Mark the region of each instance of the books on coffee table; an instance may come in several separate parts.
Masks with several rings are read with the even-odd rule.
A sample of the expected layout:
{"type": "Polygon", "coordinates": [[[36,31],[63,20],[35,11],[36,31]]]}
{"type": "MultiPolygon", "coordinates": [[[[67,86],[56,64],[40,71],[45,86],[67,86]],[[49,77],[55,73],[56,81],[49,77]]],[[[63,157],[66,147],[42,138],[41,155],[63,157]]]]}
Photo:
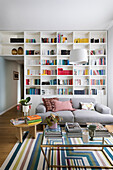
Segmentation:
{"type": "Polygon", "coordinates": [[[82,137],[82,130],[79,124],[80,123],[67,123],[66,121],[65,128],[67,136],[72,138],[73,137],[79,138],[82,137]]]}
{"type": "Polygon", "coordinates": [[[58,137],[62,137],[62,130],[59,124],[58,126],[57,124],[57,128],[53,129],[49,128],[48,124],[44,130],[45,137],[49,137],[53,138],[58,137]]]}

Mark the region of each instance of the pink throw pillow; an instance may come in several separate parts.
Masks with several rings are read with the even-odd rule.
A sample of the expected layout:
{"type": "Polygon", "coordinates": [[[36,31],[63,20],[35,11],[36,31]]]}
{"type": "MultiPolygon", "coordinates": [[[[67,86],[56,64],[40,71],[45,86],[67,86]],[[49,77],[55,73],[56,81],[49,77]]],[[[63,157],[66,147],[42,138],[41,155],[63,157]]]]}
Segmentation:
{"type": "Polygon", "coordinates": [[[52,103],[54,103],[54,108],[52,110],[53,112],[62,111],[66,111],[66,110],[70,111],[74,111],[77,109],[72,108],[72,103],[71,105],[70,101],[62,101],[52,100],[52,103]]]}

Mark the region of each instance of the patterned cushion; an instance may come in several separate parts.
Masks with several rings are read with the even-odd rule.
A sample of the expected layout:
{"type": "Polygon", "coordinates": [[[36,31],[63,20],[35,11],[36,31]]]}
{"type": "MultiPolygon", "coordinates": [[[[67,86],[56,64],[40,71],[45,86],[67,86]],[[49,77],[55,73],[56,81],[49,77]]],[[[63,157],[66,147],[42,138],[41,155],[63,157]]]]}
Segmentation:
{"type": "Polygon", "coordinates": [[[81,109],[86,110],[96,110],[94,109],[94,105],[91,101],[91,103],[82,103],[81,101],[80,105],[81,103],[81,109]]]}
{"type": "Polygon", "coordinates": [[[52,111],[52,110],[54,107],[54,103],[52,103],[52,101],[53,99],[56,100],[60,100],[57,98],[43,98],[42,99],[46,108],[46,111],[52,111]]]}

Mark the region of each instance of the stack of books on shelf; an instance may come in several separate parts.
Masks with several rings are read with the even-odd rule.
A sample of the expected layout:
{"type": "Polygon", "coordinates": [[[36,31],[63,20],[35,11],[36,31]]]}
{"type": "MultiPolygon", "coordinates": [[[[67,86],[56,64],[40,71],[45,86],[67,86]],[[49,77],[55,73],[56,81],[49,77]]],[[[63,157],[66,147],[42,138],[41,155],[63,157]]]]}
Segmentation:
{"type": "Polygon", "coordinates": [[[67,43],[67,36],[63,36],[65,35],[59,33],[58,36],[58,43],[67,43]]]}
{"type": "Polygon", "coordinates": [[[57,125],[57,128],[53,129],[49,128],[48,124],[44,130],[45,137],[54,138],[61,138],[62,136],[62,130],[60,126],[61,125],[57,125]]]}
{"type": "Polygon", "coordinates": [[[42,43],[57,43],[57,38],[42,38],[42,43]]]}
{"type": "Polygon", "coordinates": [[[26,122],[28,125],[32,125],[37,123],[41,123],[42,121],[41,117],[38,115],[30,115],[32,116],[27,116],[26,122]]]}
{"type": "Polygon", "coordinates": [[[66,121],[65,128],[67,136],[73,138],[73,137],[76,138],[81,138],[82,136],[82,129],[79,124],[80,123],[67,123],[66,121]]]}
{"type": "Polygon", "coordinates": [[[10,122],[11,124],[16,125],[24,124],[25,122],[25,117],[19,117],[21,118],[11,119],[10,122]]]}
{"type": "Polygon", "coordinates": [[[89,75],[89,70],[87,69],[83,70],[82,68],[82,70],[74,69],[74,75],[89,75]]]}
{"type": "Polygon", "coordinates": [[[98,123],[87,123],[88,126],[94,124],[92,125],[96,125],[96,127],[94,135],[96,137],[110,137],[110,134],[108,130],[107,131],[107,127],[106,129],[102,124],[98,123]]]}

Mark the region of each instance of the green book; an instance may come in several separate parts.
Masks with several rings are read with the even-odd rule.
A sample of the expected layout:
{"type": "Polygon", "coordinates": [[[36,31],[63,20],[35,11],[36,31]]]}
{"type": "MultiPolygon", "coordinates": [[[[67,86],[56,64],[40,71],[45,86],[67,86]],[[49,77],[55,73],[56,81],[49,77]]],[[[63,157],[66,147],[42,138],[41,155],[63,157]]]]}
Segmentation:
{"type": "Polygon", "coordinates": [[[39,122],[43,120],[41,119],[37,119],[35,120],[27,120],[27,124],[32,123],[39,122]]]}

